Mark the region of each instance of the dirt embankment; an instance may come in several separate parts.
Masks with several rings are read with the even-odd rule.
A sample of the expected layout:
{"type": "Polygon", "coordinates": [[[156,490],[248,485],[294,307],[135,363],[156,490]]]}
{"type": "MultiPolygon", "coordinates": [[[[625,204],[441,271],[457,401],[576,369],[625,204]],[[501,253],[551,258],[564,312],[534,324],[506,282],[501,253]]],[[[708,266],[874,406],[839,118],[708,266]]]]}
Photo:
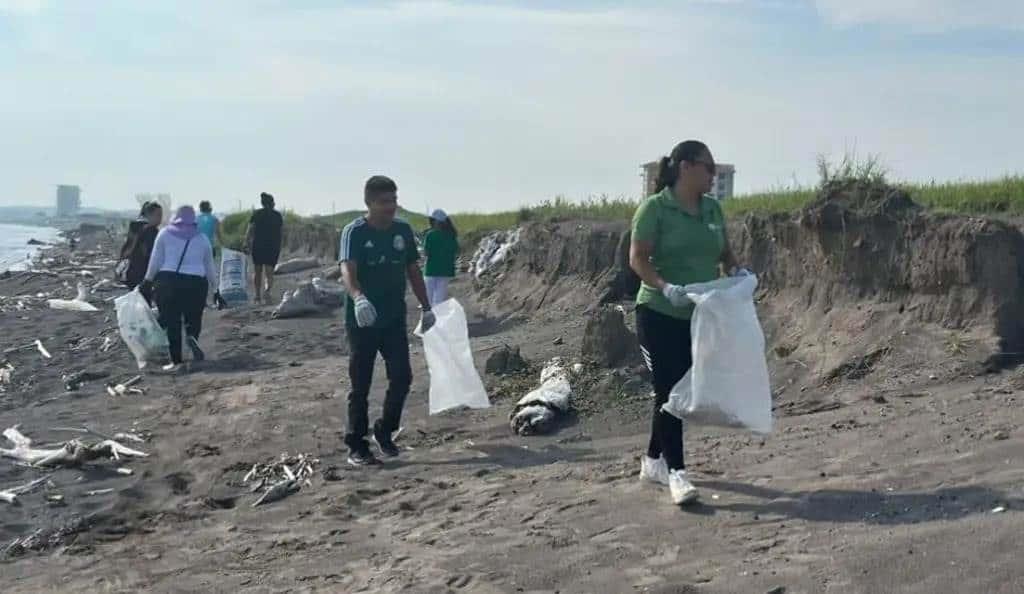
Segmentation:
{"type": "Polygon", "coordinates": [[[550,223],[531,223],[522,227],[503,259],[475,278],[475,286],[481,306],[491,313],[515,313],[530,314],[543,309],[586,309],[599,302],[615,301],[636,293],[637,281],[628,269],[628,224],[614,222],[570,221],[550,223]]]}
{"type": "MultiPolygon", "coordinates": [[[[741,261],[749,265],[759,276],[758,306],[769,347],[769,358],[778,395],[798,387],[801,401],[835,393],[834,384],[876,373],[899,390],[901,374],[937,376],[975,373],[1016,363],[1024,347],[1024,302],[1020,284],[1024,239],[1018,229],[1001,221],[926,212],[899,189],[879,184],[839,183],[826,186],[812,205],[798,213],[731,220],[730,239],[741,261]]],[[[625,223],[572,222],[528,224],[520,229],[517,242],[475,281],[479,303],[493,315],[581,312],[602,302],[631,299],[637,283],[627,266],[628,229],[625,223]]]]}
{"type": "MultiPolygon", "coordinates": [[[[759,273],[765,291],[761,301],[771,312],[794,321],[817,319],[831,332],[863,339],[889,330],[935,325],[946,353],[984,361],[992,368],[1015,363],[1024,347],[1024,294],[1021,290],[1024,239],[1018,229],[1001,221],[925,212],[900,190],[882,185],[836,184],[826,187],[814,204],[795,216],[749,217],[740,224],[734,222],[734,244],[741,259],[759,273]]],[[[778,336],[782,351],[800,349],[799,341],[778,336]]],[[[877,345],[881,350],[893,345],[877,345]]]]}
{"type": "Polygon", "coordinates": [[[283,248],[283,256],[290,257],[315,257],[323,263],[332,263],[337,261],[340,232],[329,225],[305,221],[300,224],[290,225],[286,230],[283,248]]]}

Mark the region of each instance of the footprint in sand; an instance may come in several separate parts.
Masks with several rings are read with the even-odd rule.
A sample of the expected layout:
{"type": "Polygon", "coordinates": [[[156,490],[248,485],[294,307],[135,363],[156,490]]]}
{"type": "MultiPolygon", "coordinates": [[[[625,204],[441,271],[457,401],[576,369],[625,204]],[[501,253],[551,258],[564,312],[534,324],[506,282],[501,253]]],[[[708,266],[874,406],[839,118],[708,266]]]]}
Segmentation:
{"type": "Polygon", "coordinates": [[[473,577],[469,575],[457,575],[451,577],[446,583],[447,587],[455,589],[463,589],[469,587],[473,581],[473,577]]]}

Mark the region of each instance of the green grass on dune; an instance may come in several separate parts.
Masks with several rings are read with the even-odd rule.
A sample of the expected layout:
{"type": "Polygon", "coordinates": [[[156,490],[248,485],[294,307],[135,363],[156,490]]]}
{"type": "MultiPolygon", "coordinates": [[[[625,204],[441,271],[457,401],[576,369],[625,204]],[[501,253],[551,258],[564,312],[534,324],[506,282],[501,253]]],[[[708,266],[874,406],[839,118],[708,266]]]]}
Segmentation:
{"type": "MultiPolygon", "coordinates": [[[[1015,175],[993,180],[916,184],[898,184],[918,203],[937,211],[977,215],[1024,215],[1024,176],[1015,175]]],[[[630,220],[638,204],[635,199],[601,197],[573,202],[560,197],[516,210],[490,213],[466,212],[451,215],[462,237],[477,237],[486,232],[511,228],[528,221],[546,221],[576,219],[605,220],[630,220]]],[[[814,200],[818,191],[818,187],[775,191],[734,197],[722,203],[727,217],[740,217],[749,214],[772,214],[798,211],[814,200]]],[[[845,159],[837,165],[819,162],[822,184],[846,180],[865,180],[873,182],[885,182],[885,172],[874,159],[860,163],[845,159]]],[[[326,216],[300,217],[292,213],[285,213],[287,226],[305,222],[324,224],[340,229],[360,215],[362,211],[350,211],[326,216]]],[[[248,211],[225,216],[222,230],[228,245],[237,247],[241,245],[249,215],[248,211]]],[[[399,214],[419,231],[428,227],[425,215],[402,209],[399,214]]]]}

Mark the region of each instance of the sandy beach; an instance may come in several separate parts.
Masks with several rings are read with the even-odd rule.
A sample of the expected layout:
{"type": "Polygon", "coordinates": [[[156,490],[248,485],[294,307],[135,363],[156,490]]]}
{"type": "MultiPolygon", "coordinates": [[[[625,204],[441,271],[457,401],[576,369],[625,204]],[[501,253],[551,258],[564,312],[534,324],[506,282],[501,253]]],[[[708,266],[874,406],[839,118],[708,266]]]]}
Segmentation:
{"type": "MultiPolygon", "coordinates": [[[[117,332],[112,300],[120,290],[99,290],[89,296],[100,312],[53,311],[36,294],[70,299],[78,279],[96,284],[104,273],[81,277],[82,266],[109,260],[112,243],[101,234],[83,237],[75,256],[51,249],[53,274],[14,272],[0,280],[3,361],[13,368],[0,398],[0,429],[16,426],[38,445],[91,436],[60,429],[86,427],[105,436],[129,431],[145,440],[131,445],[149,458],[96,461],[76,468],[41,470],[0,458],[0,490],[49,476],[49,484],[9,505],[0,503],[0,581],[5,592],[610,592],[705,593],[902,592],[1024,592],[1019,556],[1024,516],[1020,392],[1013,373],[974,375],[927,357],[900,361],[899,385],[873,374],[826,388],[796,382],[776,409],[776,430],[768,437],[698,426],[686,429],[687,460],[703,499],[685,510],[670,505],[666,488],[638,482],[639,457],[646,442],[650,405],[643,379],[630,370],[593,371],[602,388],[580,395],[579,412],[554,434],[524,438],[511,433],[507,417],[523,386],[535,386],[539,365],[556,355],[578,360],[584,317],[568,306],[496,314],[495,300],[482,297],[464,275],[452,287],[467,310],[478,366],[501,344],[516,345],[535,367],[518,379],[487,377],[492,409],[427,416],[428,377],[421,346],[413,339],[414,386],[404,414],[401,458],[370,468],[348,468],[341,440],[347,387],[344,327],[338,310],[295,319],[272,319],[269,305],[207,312],[202,341],[211,359],[175,376],[138,368],[117,332]],[[257,508],[249,474],[255,465],[304,454],[312,461],[313,474],[297,493],[257,508]],[[105,387],[138,376],[142,394],[111,395],[105,387]],[[82,370],[96,377],[68,392],[63,377],[82,370]],[[825,389],[835,397],[835,407],[801,405],[825,389]],[[37,338],[52,356],[46,359],[33,344],[37,338]]],[[[385,386],[382,365],[378,364],[371,415],[377,415],[385,386]]],[[[279,277],[281,289],[313,276],[312,271],[279,277]]],[[[781,363],[773,362],[773,377],[786,382],[781,363]]],[[[770,339],[782,335],[765,321],[770,339]]]]}

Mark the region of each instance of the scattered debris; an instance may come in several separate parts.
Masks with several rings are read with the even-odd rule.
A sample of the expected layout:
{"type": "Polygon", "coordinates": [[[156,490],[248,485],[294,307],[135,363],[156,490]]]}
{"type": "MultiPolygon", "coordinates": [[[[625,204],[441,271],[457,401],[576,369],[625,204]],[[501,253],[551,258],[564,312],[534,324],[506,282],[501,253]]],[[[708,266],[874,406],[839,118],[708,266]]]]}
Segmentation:
{"type": "Polygon", "coordinates": [[[86,287],[83,283],[79,282],[77,286],[77,294],[75,298],[70,300],[60,299],[50,299],[46,302],[51,309],[71,311],[94,312],[100,310],[87,301],[88,291],[86,287]]]}
{"type": "Polygon", "coordinates": [[[62,379],[64,383],[65,390],[69,392],[77,391],[83,383],[103,379],[110,375],[106,372],[96,372],[87,370],[83,370],[78,372],[63,375],[62,379]]]}
{"type": "Polygon", "coordinates": [[[321,263],[315,258],[294,258],[278,264],[274,270],[274,275],[283,274],[287,274],[306,270],[319,267],[321,263]]]}
{"type": "Polygon", "coordinates": [[[344,304],[345,292],[342,286],[336,283],[325,281],[317,277],[310,281],[299,284],[296,289],[284,293],[281,303],[275,309],[272,316],[279,319],[298,317],[340,307],[344,304]]]}
{"type": "Polygon", "coordinates": [[[502,262],[512,251],[520,240],[521,228],[510,231],[499,231],[486,236],[480,241],[479,246],[473,256],[470,270],[475,278],[479,278],[484,274],[502,262]]]}
{"type": "Polygon", "coordinates": [[[569,412],[572,391],[567,372],[560,358],[556,357],[545,366],[541,373],[541,385],[518,401],[510,415],[510,425],[513,432],[520,435],[533,435],[547,430],[559,416],[569,412]]]}
{"type": "Polygon", "coordinates": [[[6,391],[6,386],[12,383],[12,378],[14,367],[10,363],[6,363],[4,366],[0,367],[0,393],[6,391]]]}
{"type": "Polygon", "coordinates": [[[13,505],[19,505],[17,498],[20,495],[26,494],[36,490],[43,485],[49,482],[50,477],[49,475],[30,482],[28,484],[3,490],[0,490],[0,500],[13,505]]]}
{"type": "Polygon", "coordinates": [[[294,493],[299,491],[300,487],[298,481],[294,479],[286,479],[272,486],[266,491],[253,503],[253,507],[280,500],[294,493]]]}
{"type": "Polygon", "coordinates": [[[147,453],[131,449],[111,439],[88,445],[78,440],[72,440],[55,449],[40,449],[32,448],[32,441],[18,430],[16,426],[4,430],[3,436],[15,445],[13,449],[0,448],[0,457],[14,459],[29,465],[38,467],[55,466],[75,466],[100,458],[112,458],[119,461],[121,457],[148,457],[147,453]]]}
{"type": "Polygon", "coordinates": [[[115,397],[124,395],[127,393],[140,394],[144,394],[143,390],[139,388],[131,388],[142,379],[142,376],[135,376],[124,382],[118,384],[108,383],[106,387],[108,394],[115,397]]]}
{"type": "Polygon", "coordinates": [[[283,453],[279,459],[273,462],[262,464],[258,463],[253,465],[251,469],[242,480],[243,484],[247,483],[251,480],[258,479],[272,480],[278,477],[289,479],[307,479],[313,476],[316,467],[321,462],[311,454],[300,454],[293,457],[283,453]]]}
{"type": "Polygon", "coordinates": [[[43,345],[41,341],[37,339],[34,344],[42,356],[47,359],[51,359],[52,356],[43,345]]]}

